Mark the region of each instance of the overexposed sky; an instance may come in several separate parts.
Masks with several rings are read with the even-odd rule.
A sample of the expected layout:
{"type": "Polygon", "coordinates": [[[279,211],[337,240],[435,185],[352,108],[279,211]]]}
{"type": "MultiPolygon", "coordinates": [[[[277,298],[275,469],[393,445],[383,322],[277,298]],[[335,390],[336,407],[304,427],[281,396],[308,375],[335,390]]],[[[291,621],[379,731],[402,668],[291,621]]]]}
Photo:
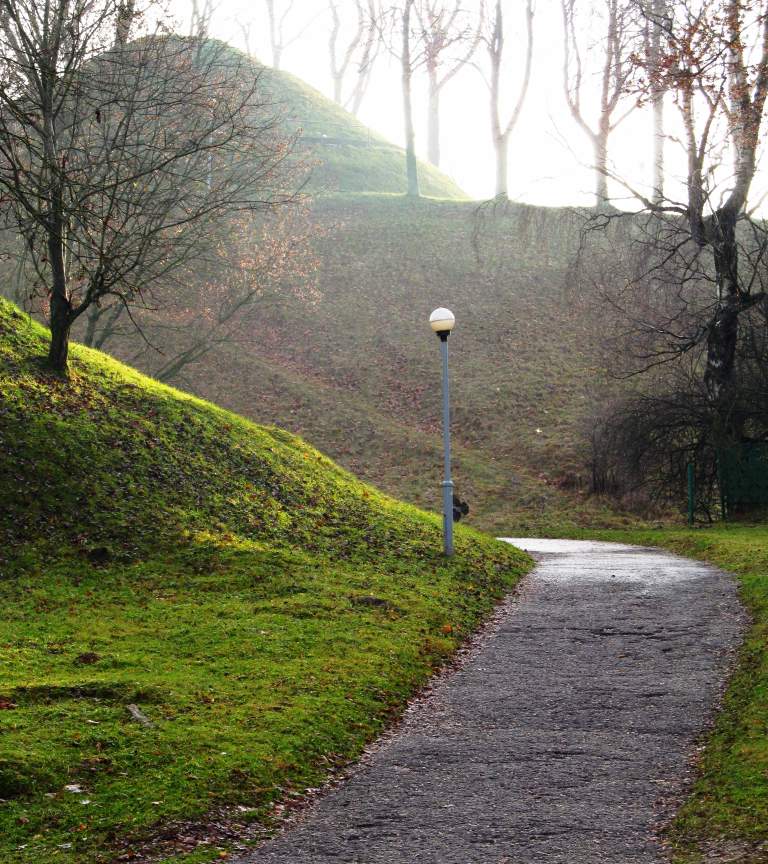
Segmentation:
{"type": "MultiPolygon", "coordinates": [[[[571,117],[563,93],[562,25],[559,0],[537,0],[533,70],[527,101],[510,145],[510,197],[515,200],[544,205],[584,205],[593,203],[592,151],[588,139],[571,117]]],[[[493,196],[495,169],[491,140],[488,90],[480,70],[468,67],[445,86],[442,107],[442,168],[472,197],[482,199],[493,196]]],[[[328,53],[329,19],[326,0],[295,0],[294,9],[285,26],[288,36],[302,34],[284,52],[282,68],[302,78],[331,98],[332,92],[328,53]]],[[[645,107],[632,112],[612,135],[610,150],[611,165],[635,187],[649,192],[652,163],[652,131],[650,111],[645,107]]],[[[395,60],[382,53],[358,119],[395,143],[403,144],[403,125],[399,74],[395,60]]],[[[271,62],[265,0],[216,0],[211,34],[244,48],[241,23],[249,25],[251,49],[263,62],[271,62]]],[[[523,0],[512,0],[508,5],[505,84],[510,101],[517,95],[524,59],[524,46],[519,37],[523,30],[523,0]]],[[[426,78],[420,71],[415,78],[415,116],[417,127],[417,150],[426,159],[426,78]]],[[[685,157],[679,145],[672,139],[667,144],[668,189],[673,189],[685,173],[685,157]]],[[[597,96],[599,48],[585,52],[586,75],[592,100],[597,96]]],[[[172,0],[179,21],[188,16],[192,0],[172,0]]],[[[676,129],[676,110],[670,102],[665,109],[672,138],[676,129]]],[[[610,189],[619,207],[628,194],[613,184],[610,189]]],[[[487,64],[482,44],[473,61],[484,70],[487,64]]],[[[599,21],[593,22],[596,37],[601,29],[599,21]]],[[[285,0],[274,0],[279,7],[285,0]]]]}

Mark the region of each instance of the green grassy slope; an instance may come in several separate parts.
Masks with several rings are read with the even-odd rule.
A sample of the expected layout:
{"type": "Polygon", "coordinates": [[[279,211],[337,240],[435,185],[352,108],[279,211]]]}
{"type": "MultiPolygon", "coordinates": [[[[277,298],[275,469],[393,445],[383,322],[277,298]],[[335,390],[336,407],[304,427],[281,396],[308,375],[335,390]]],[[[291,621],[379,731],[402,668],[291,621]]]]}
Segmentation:
{"type": "MultiPolygon", "coordinates": [[[[284,129],[291,134],[300,132],[296,151],[305,157],[313,168],[309,188],[313,192],[323,194],[372,192],[379,193],[404,194],[407,188],[404,151],[360,123],[356,117],[300,79],[288,73],[263,66],[261,70],[263,86],[280,114],[284,129]]],[[[467,197],[455,182],[430,164],[419,162],[419,176],[422,195],[436,198],[461,199],[467,197]]]]}
{"type": "Polygon", "coordinates": [[[439,508],[439,358],[437,342],[425,323],[432,308],[448,304],[459,322],[450,340],[457,490],[470,501],[472,523],[494,531],[539,532],[557,527],[601,524],[612,517],[575,490],[585,473],[587,416],[614,385],[605,378],[602,335],[569,289],[568,268],[578,242],[579,216],[569,211],[513,206],[506,212],[481,217],[475,202],[410,201],[384,195],[316,200],[312,211],[323,232],[318,247],[320,301],[312,308],[293,298],[263,313],[252,343],[222,350],[188,373],[189,384],[198,392],[261,421],[278,422],[307,437],[347,467],[391,492],[433,510],[439,508]]]}
{"type": "MultiPolygon", "coordinates": [[[[199,818],[223,804],[249,808],[237,818],[267,819],[271,803],[315,785],[336,765],[356,755],[524,570],[528,559],[503,544],[461,527],[457,533],[457,557],[448,564],[440,554],[439,520],[365,486],[300,439],[278,429],[261,427],[195,398],[162,386],[97,352],[75,347],[68,380],[49,375],[40,366],[46,331],[0,301],[0,700],[0,858],[3,862],[109,862],[175,819],[199,818]],[[132,719],[127,706],[136,704],[154,725],[146,727],[132,719]]],[[[174,841],[167,841],[162,860],[176,860],[174,841]]]]}

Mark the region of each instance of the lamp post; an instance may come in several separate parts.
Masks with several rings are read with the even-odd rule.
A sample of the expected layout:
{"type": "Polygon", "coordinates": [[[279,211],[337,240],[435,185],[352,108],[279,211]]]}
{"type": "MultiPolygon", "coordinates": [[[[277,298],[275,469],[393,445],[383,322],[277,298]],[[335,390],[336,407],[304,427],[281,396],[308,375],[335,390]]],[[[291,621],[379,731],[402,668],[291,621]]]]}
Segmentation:
{"type": "Polygon", "coordinates": [[[443,433],[444,457],[444,479],[442,483],[443,503],[443,518],[444,552],[447,557],[453,556],[453,490],[454,486],[451,475],[450,409],[449,394],[448,337],[455,324],[455,317],[451,311],[442,307],[433,311],[429,320],[432,330],[439,336],[442,359],[443,433]]]}

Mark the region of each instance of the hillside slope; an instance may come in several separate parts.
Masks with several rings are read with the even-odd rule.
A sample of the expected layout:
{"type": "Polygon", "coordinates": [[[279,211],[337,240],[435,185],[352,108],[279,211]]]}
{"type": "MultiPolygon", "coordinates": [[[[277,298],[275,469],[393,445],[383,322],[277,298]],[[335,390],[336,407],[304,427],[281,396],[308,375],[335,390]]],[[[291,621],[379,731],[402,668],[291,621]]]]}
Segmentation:
{"type": "Polygon", "coordinates": [[[39,365],[47,333],[9,304],[0,300],[0,785],[0,861],[107,862],[148,842],[167,861],[209,834],[168,829],[169,820],[200,819],[216,807],[218,821],[268,818],[273,803],[318,784],[332,768],[354,756],[521,573],[528,559],[509,547],[464,528],[457,531],[457,557],[448,564],[440,554],[439,520],[367,487],[301,440],[276,428],[265,428],[146,378],[100,353],[75,347],[69,379],[49,375],[39,365]],[[136,706],[152,725],[133,720],[129,706],[136,706]]]}
{"type": "MultiPolygon", "coordinates": [[[[308,190],[317,194],[358,193],[362,192],[404,194],[407,187],[404,150],[366,127],[353,115],[302,80],[286,72],[260,66],[254,62],[261,75],[261,83],[281,118],[281,124],[288,134],[298,134],[297,152],[307,159],[312,171],[308,190]]],[[[419,176],[422,194],[431,198],[462,199],[467,197],[452,179],[428,163],[419,162],[419,176]]]]}
{"type": "Polygon", "coordinates": [[[440,432],[440,370],[437,343],[426,322],[433,307],[447,304],[458,318],[451,340],[453,430],[456,447],[455,477],[459,494],[470,502],[470,521],[488,530],[534,532],[605,524],[612,516],[584,496],[590,416],[618,385],[605,375],[608,347],[600,326],[569,285],[569,271],[579,240],[581,217],[577,212],[512,205],[496,212],[472,202],[418,201],[380,195],[315,200],[312,214],[320,229],[317,245],[319,301],[310,306],[291,295],[262,312],[253,341],[222,349],[186,372],[189,387],[261,422],[278,422],[307,437],[355,473],[418,505],[439,510],[440,432]]]}

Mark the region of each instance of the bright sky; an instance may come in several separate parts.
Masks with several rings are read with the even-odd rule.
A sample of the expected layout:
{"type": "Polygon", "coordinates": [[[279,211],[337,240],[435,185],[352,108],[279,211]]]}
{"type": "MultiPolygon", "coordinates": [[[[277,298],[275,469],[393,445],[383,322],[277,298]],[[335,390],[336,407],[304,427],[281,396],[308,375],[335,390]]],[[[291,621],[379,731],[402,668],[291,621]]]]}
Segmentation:
{"type": "MultiPolygon", "coordinates": [[[[534,63],[528,99],[510,145],[510,197],[514,200],[543,205],[592,204],[593,181],[591,144],[571,118],[564,98],[562,72],[562,26],[559,0],[538,0],[535,21],[534,63]]],[[[491,140],[488,90],[479,71],[468,67],[448,84],[443,92],[441,167],[471,196],[481,199],[493,196],[495,168],[491,140]]],[[[332,93],[328,54],[329,23],[325,0],[298,0],[285,28],[288,35],[303,33],[283,54],[282,68],[299,76],[330,97],[332,93]]],[[[611,136],[610,157],[617,174],[647,192],[651,178],[652,140],[650,111],[644,109],[633,112],[611,136]]],[[[360,113],[360,120],[397,144],[403,144],[403,127],[398,70],[394,59],[382,54],[360,113]]],[[[212,22],[212,34],[244,48],[240,22],[250,24],[251,49],[263,62],[271,62],[265,0],[219,0],[212,22]]],[[[523,0],[515,0],[508,4],[514,15],[506,21],[508,34],[505,81],[510,102],[517,95],[524,58],[524,47],[516,36],[523,28],[523,0]]],[[[417,137],[417,151],[426,158],[426,88],[423,74],[418,74],[415,82],[417,137]]],[[[685,171],[684,155],[672,140],[667,144],[667,168],[671,183],[685,171]]],[[[174,0],[179,18],[187,14],[192,0],[174,0]]],[[[474,60],[485,69],[486,58],[482,44],[474,60]]],[[[610,192],[619,199],[627,194],[614,186],[610,192]]],[[[594,81],[596,93],[597,77],[588,70],[584,80],[594,81]]],[[[587,52],[587,62],[600,58],[597,51],[587,52]]],[[[673,122],[677,111],[668,104],[667,115],[673,122]]]]}

